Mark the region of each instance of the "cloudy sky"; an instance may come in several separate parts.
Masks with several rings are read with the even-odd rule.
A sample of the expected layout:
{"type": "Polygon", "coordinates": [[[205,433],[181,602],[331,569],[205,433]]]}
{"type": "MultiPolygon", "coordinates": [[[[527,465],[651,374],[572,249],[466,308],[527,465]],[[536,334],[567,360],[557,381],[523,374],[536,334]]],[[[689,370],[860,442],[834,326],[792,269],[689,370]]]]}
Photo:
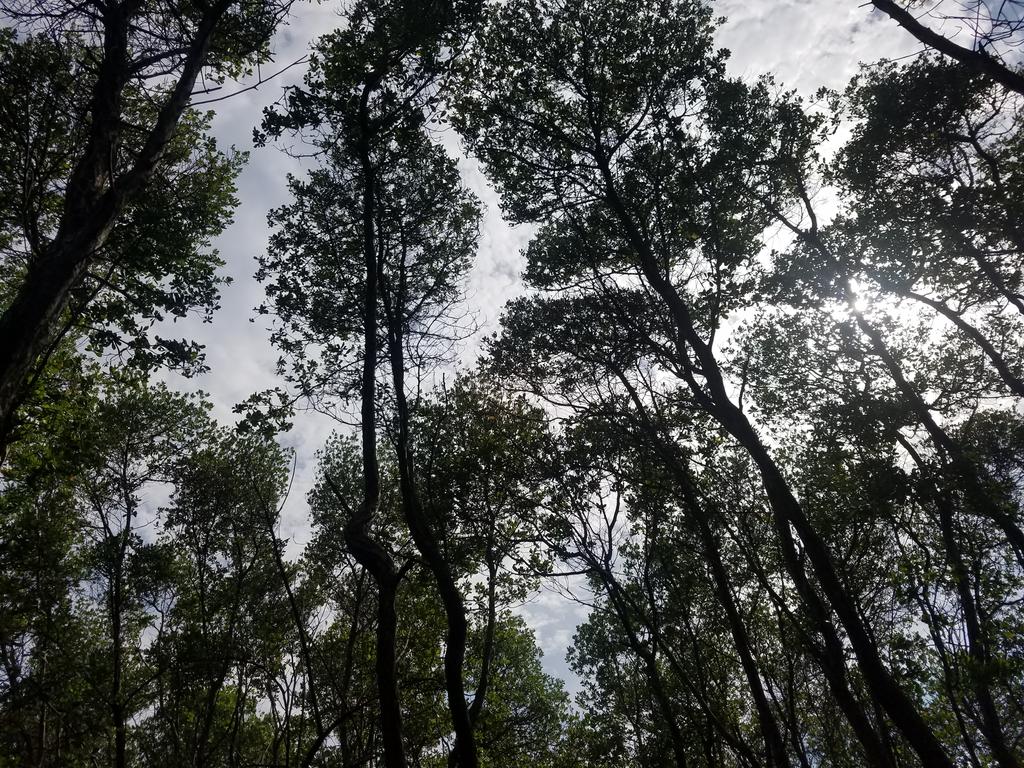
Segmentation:
{"type": "MultiPolygon", "coordinates": [[[[286,174],[303,174],[303,166],[275,148],[252,149],[252,130],[259,122],[263,108],[279,99],[283,87],[300,82],[304,71],[301,65],[268,82],[216,105],[215,134],[222,145],[253,151],[239,182],[240,204],[233,223],[217,243],[233,282],[223,293],[222,308],[212,324],[185,328],[206,345],[210,373],[196,380],[172,382],[183,389],[200,388],[209,393],[221,420],[233,422],[232,406],[257,391],[280,384],[274,373],[275,352],[268,343],[267,319],[255,316],[253,308],[263,300],[262,288],[253,278],[256,256],[264,251],[267,239],[266,211],[284,202],[286,174]]],[[[842,88],[861,63],[907,55],[921,48],[907,34],[859,0],[717,0],[715,10],[728,19],[718,33],[719,43],[731,51],[731,74],[752,79],[769,72],[783,85],[809,95],[822,86],[842,88]]],[[[485,333],[493,330],[503,303],[520,291],[521,251],[530,233],[511,228],[502,221],[495,196],[475,164],[462,157],[460,161],[467,185],[487,204],[477,263],[471,278],[469,298],[485,333]]],[[[296,477],[282,523],[282,535],[292,540],[292,551],[296,553],[310,535],[305,498],[313,473],[316,452],[334,427],[326,418],[303,413],[282,441],[296,452],[296,477]]],[[[547,589],[521,610],[537,633],[549,672],[571,679],[563,659],[582,610],[556,591],[547,589]]],[[[293,19],[274,41],[275,63],[263,71],[271,73],[303,57],[311,41],[338,25],[337,3],[327,0],[321,3],[296,2],[293,19]]],[[[449,135],[443,141],[456,154],[456,139],[449,135]]]]}

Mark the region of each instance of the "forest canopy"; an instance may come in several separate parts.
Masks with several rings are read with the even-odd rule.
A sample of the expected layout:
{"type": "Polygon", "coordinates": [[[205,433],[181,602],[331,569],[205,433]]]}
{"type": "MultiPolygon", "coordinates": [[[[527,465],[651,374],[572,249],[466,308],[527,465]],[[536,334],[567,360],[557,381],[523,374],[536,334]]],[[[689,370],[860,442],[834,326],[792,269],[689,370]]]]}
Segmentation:
{"type": "Polygon", "coordinates": [[[1024,262],[1024,3],[872,0],[872,23],[901,26],[913,54],[863,64],[844,87],[803,94],[772,72],[735,74],[717,35],[727,23],[706,0],[342,0],[297,63],[278,62],[275,47],[298,8],[289,0],[0,0],[0,768],[361,768],[855,768],[1016,768],[1024,764],[1024,262]],[[296,161],[267,217],[268,237],[242,267],[262,294],[249,314],[275,352],[274,387],[252,391],[231,410],[196,388],[230,373],[209,364],[196,323],[217,325],[232,277],[218,249],[231,235],[249,169],[282,154],[296,161]],[[489,244],[490,198],[524,237],[522,287],[482,332],[469,286],[489,244]],[[576,681],[552,675],[525,607],[545,593],[582,609],[564,655],[576,681]],[[244,152],[217,139],[218,106],[258,87],[276,89],[244,152]],[[309,412],[333,426],[308,469],[294,448],[309,412]],[[302,78],[286,86],[273,78],[301,63],[302,78]],[[299,514],[309,535],[296,537],[286,518],[299,514]]]}

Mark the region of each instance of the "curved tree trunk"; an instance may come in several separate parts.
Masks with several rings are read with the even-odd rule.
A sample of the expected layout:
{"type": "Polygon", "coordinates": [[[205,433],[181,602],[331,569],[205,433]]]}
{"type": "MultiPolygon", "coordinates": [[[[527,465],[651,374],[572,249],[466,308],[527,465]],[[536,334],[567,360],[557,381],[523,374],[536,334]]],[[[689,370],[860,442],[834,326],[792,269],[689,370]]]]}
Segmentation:
{"type": "Polygon", "coordinates": [[[474,730],[467,704],[463,674],[468,636],[468,625],[464,602],[453,571],[441,552],[438,540],[424,513],[416,485],[415,466],[410,431],[411,418],[405,391],[405,369],[403,316],[405,307],[404,264],[405,253],[403,259],[399,284],[392,293],[395,298],[394,305],[384,301],[388,318],[388,344],[397,416],[397,449],[402,509],[413,540],[434,578],[446,614],[447,630],[444,659],[444,672],[449,711],[455,736],[453,755],[459,768],[477,768],[478,764],[474,730]]]}
{"type": "MultiPolygon", "coordinates": [[[[793,552],[786,551],[785,539],[791,526],[799,537],[822,591],[845,629],[861,670],[873,696],[878,700],[924,764],[938,768],[954,768],[953,762],[910,698],[888,670],[852,596],[848,593],[837,571],[829,549],[808,518],[784,476],[744,413],[731,401],[719,365],[711,348],[702,340],[693,323],[688,307],[664,274],[657,258],[620,198],[606,157],[600,155],[596,160],[605,182],[606,201],[623,228],[625,236],[638,255],[643,277],[664,304],[676,326],[681,364],[686,368],[689,385],[698,405],[732,436],[749,453],[760,473],[784,548],[787,564],[792,568],[793,552]],[[704,388],[694,379],[688,349],[694,353],[705,382],[704,388]]],[[[799,569],[790,573],[810,608],[814,607],[814,589],[806,593],[802,587],[803,575],[799,569]]],[[[827,618],[814,611],[812,616],[820,628],[827,631],[827,618]]]]}
{"type": "MultiPolygon", "coordinates": [[[[378,587],[378,619],[376,631],[376,656],[375,667],[378,690],[381,736],[386,768],[405,768],[406,762],[402,734],[402,719],[396,670],[397,618],[395,603],[399,577],[391,556],[381,544],[370,535],[370,527],[377,512],[380,500],[380,473],[377,455],[376,406],[376,366],[378,354],[378,268],[376,248],[375,218],[376,202],[375,173],[370,154],[372,127],[369,115],[369,98],[380,82],[382,75],[373,72],[364,85],[359,104],[359,126],[358,151],[363,177],[363,207],[362,214],[365,291],[363,306],[364,341],[361,389],[361,448],[363,475],[363,498],[346,525],[344,533],[348,550],[373,577],[378,587]]],[[[328,476],[339,502],[345,504],[345,500],[328,476]]]]}

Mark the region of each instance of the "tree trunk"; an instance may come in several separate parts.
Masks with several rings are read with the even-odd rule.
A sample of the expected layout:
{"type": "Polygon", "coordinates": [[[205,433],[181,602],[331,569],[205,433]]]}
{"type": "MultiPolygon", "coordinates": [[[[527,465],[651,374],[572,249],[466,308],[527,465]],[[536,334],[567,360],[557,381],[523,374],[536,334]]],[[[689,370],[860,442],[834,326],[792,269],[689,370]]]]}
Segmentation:
{"type": "Polygon", "coordinates": [[[221,0],[209,8],[200,21],[183,62],[181,72],[128,172],[112,179],[111,158],[117,156],[122,120],[122,95],[130,76],[128,33],[131,20],[117,3],[103,6],[104,39],[103,58],[90,104],[91,127],[87,146],[69,178],[60,223],[55,238],[30,265],[26,277],[0,318],[0,423],[5,437],[13,425],[13,417],[38,356],[45,350],[62,314],[66,311],[74,288],[81,282],[97,250],[104,245],[127,201],[148,183],[159,164],[164,151],[188,105],[197,78],[204,65],[215,28],[233,0],[221,0]]]}
{"type": "Polygon", "coordinates": [[[474,728],[485,703],[490,677],[490,668],[494,651],[496,624],[496,594],[497,564],[491,541],[489,542],[486,557],[488,571],[487,612],[482,651],[481,668],[477,686],[469,712],[470,721],[474,728]]]}
{"type": "MultiPolygon", "coordinates": [[[[803,544],[820,586],[846,631],[861,670],[875,699],[879,701],[925,765],[937,768],[954,768],[952,761],[913,703],[887,669],[854,601],[848,593],[837,572],[829,550],[807,517],[780,470],[746,416],[730,399],[716,357],[697,332],[688,308],[661,269],[653,251],[620,199],[606,158],[598,157],[598,164],[604,178],[607,203],[622,225],[627,239],[636,251],[644,278],[664,303],[676,327],[681,365],[687,370],[688,383],[698,404],[748,452],[760,472],[780,537],[788,533],[791,524],[803,544]],[[705,381],[707,392],[693,378],[687,348],[693,350],[705,381]]],[[[802,574],[796,571],[791,574],[799,588],[802,574]]],[[[826,617],[811,614],[821,626],[826,617]]],[[[791,558],[787,552],[786,563],[792,567],[791,558]]]]}
{"type": "Polygon", "coordinates": [[[454,754],[459,768],[477,768],[478,762],[474,731],[467,704],[463,674],[468,634],[468,626],[464,602],[453,572],[441,552],[438,540],[425,516],[416,486],[414,457],[410,433],[410,414],[405,391],[405,369],[403,324],[404,300],[404,287],[399,285],[395,307],[388,308],[388,341],[398,425],[397,434],[397,449],[402,509],[414,543],[432,573],[446,614],[447,630],[444,660],[444,672],[449,710],[455,735],[454,754]]]}
{"type": "MultiPolygon", "coordinates": [[[[377,303],[378,299],[376,240],[374,221],[376,204],[375,175],[370,155],[370,143],[372,135],[368,106],[369,97],[380,83],[382,75],[377,71],[368,77],[361,94],[358,117],[360,130],[358,149],[363,177],[363,209],[362,213],[365,290],[363,307],[364,341],[361,389],[361,447],[363,474],[363,498],[345,527],[344,535],[349,552],[372,575],[378,586],[378,619],[376,633],[376,669],[385,768],[405,768],[406,762],[402,734],[402,720],[396,668],[397,618],[395,602],[399,578],[392,557],[370,534],[370,527],[379,506],[380,488],[376,424],[376,367],[378,351],[377,303]]],[[[346,501],[328,476],[328,481],[342,505],[346,501]]]]}
{"type": "Polygon", "coordinates": [[[974,50],[960,46],[942,35],[933,31],[918,21],[915,16],[892,0],[870,0],[874,7],[889,16],[923,44],[957,61],[972,71],[989,77],[1009,89],[1024,95],[1024,76],[1002,63],[982,49],[974,50]]]}

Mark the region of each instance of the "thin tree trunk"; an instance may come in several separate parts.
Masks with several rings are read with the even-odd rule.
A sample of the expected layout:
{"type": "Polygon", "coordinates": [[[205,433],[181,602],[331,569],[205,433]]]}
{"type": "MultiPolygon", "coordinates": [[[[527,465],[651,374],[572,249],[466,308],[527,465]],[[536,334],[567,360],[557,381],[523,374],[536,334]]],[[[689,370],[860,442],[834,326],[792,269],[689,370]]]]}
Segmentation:
{"type": "Polygon", "coordinates": [[[496,594],[497,564],[493,550],[493,543],[489,540],[486,561],[488,569],[487,612],[482,651],[481,667],[477,687],[469,711],[470,722],[475,727],[485,702],[490,680],[490,671],[495,643],[496,619],[496,594]]]}
{"type": "MultiPolygon", "coordinates": [[[[34,748],[32,739],[26,734],[25,740],[28,747],[29,761],[35,768],[45,768],[49,763],[49,750],[47,746],[48,732],[48,717],[49,703],[44,697],[39,704],[39,710],[37,718],[34,748]]],[[[36,674],[40,680],[46,681],[48,661],[48,640],[45,633],[40,638],[40,644],[36,652],[37,666],[36,674]]],[[[14,680],[13,676],[8,673],[8,680],[14,680]]],[[[49,619],[49,609],[47,613],[49,619]]]]}
{"type": "MultiPolygon", "coordinates": [[[[381,731],[385,768],[405,768],[406,762],[402,734],[402,719],[396,670],[397,622],[395,603],[399,578],[392,557],[380,543],[371,536],[370,527],[379,507],[380,497],[380,477],[377,452],[376,411],[376,368],[378,352],[377,304],[378,300],[376,241],[374,221],[376,201],[375,174],[370,155],[372,130],[368,106],[369,98],[380,82],[382,75],[375,71],[365,82],[359,104],[359,129],[358,151],[363,177],[363,248],[365,288],[363,309],[364,341],[361,389],[361,447],[363,474],[363,498],[345,527],[344,534],[347,548],[356,560],[372,575],[378,586],[378,613],[375,668],[378,688],[381,731]]],[[[345,503],[344,497],[328,476],[328,482],[341,503],[345,503]]]]}
{"type": "MultiPolygon", "coordinates": [[[[707,692],[707,681],[702,672],[703,659],[695,630],[688,612],[684,609],[682,614],[695,664],[693,672],[689,673],[684,669],[677,656],[665,641],[655,616],[648,621],[642,614],[638,620],[650,631],[652,648],[656,652],[659,648],[671,668],[683,684],[694,694],[701,712],[707,724],[701,731],[709,740],[712,729],[722,737],[716,746],[720,747],[723,742],[728,745],[742,765],[760,768],[762,762],[754,751],[738,733],[734,733],[714,710],[707,692]]],[[[623,600],[628,602],[628,598],[620,588],[619,593],[623,600]]],[[[650,600],[653,614],[653,596],[648,596],[650,600]]]]}
{"type": "MultiPolygon", "coordinates": [[[[463,673],[468,634],[468,626],[464,602],[452,569],[441,552],[438,540],[425,516],[416,486],[414,457],[410,433],[411,418],[405,391],[405,368],[403,322],[405,285],[397,286],[395,307],[388,307],[388,344],[397,416],[397,451],[402,509],[414,543],[432,573],[446,614],[447,628],[444,661],[444,672],[449,710],[455,735],[454,754],[459,768],[477,768],[478,764],[474,730],[467,705],[463,673]]],[[[404,267],[401,272],[400,283],[404,283],[404,267]]]]}
{"type": "MultiPolygon", "coordinates": [[[[367,571],[361,568],[358,580],[356,584],[352,612],[352,618],[345,646],[345,653],[342,671],[342,679],[340,699],[348,705],[354,664],[355,647],[359,630],[359,622],[364,596],[363,589],[367,571]]],[[[343,765],[347,766],[352,763],[352,746],[350,742],[350,731],[347,724],[347,719],[342,719],[336,727],[340,730],[339,737],[343,765]]]]}
{"type": "MultiPolygon", "coordinates": [[[[779,612],[780,616],[788,619],[804,640],[804,646],[823,674],[833,697],[865,752],[865,757],[870,765],[888,768],[896,764],[894,756],[871,724],[871,720],[862,704],[850,688],[844,653],[844,646],[832,622],[828,619],[822,624],[812,618],[817,632],[822,635],[824,647],[820,647],[801,629],[798,619],[785,607],[786,601],[775,591],[763,569],[757,563],[754,554],[749,553],[747,559],[761,587],[768,593],[779,612]]],[[[784,543],[780,545],[783,551],[795,552],[795,543],[788,527],[783,534],[784,543]]],[[[815,595],[815,606],[819,614],[826,609],[815,595]]],[[[791,559],[786,564],[787,573],[793,568],[794,564],[791,559]]],[[[805,573],[801,578],[806,585],[807,578],[805,573]]],[[[802,573],[802,564],[796,563],[802,573]]]]}
{"type": "MultiPolygon", "coordinates": [[[[127,768],[127,720],[124,687],[124,645],[125,573],[128,548],[131,540],[136,501],[132,494],[128,474],[128,452],[125,448],[120,477],[120,491],[125,508],[125,516],[122,530],[118,533],[110,595],[112,672],[110,708],[114,730],[114,768],[127,768]]],[[[112,533],[105,521],[104,528],[108,535],[112,533]]]]}
{"type": "MultiPolygon", "coordinates": [[[[313,715],[313,720],[316,731],[313,741],[306,750],[300,764],[301,768],[310,768],[318,752],[332,732],[351,716],[351,712],[347,709],[325,725],[318,701],[318,696],[312,670],[312,654],[308,635],[285,565],[282,552],[274,531],[272,522],[268,518],[267,527],[276,567],[283,584],[290,610],[300,640],[300,655],[306,675],[306,684],[313,715]]],[[[346,645],[346,659],[345,663],[346,677],[350,674],[353,630],[346,645]]],[[[346,740],[343,736],[343,750],[347,748],[346,740]]]]}
{"type": "Polygon", "coordinates": [[[973,663],[970,672],[971,685],[981,718],[982,731],[1000,768],[1018,768],[1019,763],[1006,741],[1004,729],[990,688],[987,682],[987,670],[991,663],[976,604],[954,526],[952,510],[946,500],[938,501],[940,517],[940,527],[954,581],[964,617],[968,655],[973,663]]]}
{"type": "MultiPolygon", "coordinates": [[[[605,181],[606,201],[624,229],[624,233],[639,257],[644,278],[664,303],[674,321],[678,335],[680,361],[687,370],[688,383],[698,404],[738,441],[751,456],[761,475],[780,537],[784,544],[791,524],[800,538],[821,588],[846,631],[861,670],[873,696],[881,703],[895,724],[924,763],[935,768],[954,768],[953,763],[913,702],[887,669],[854,601],[842,583],[828,548],[807,517],[777,465],[744,413],[730,400],[718,362],[711,349],[703,342],[694,326],[689,309],[661,270],[657,258],[620,199],[606,158],[600,156],[597,162],[605,181]],[[696,382],[690,369],[687,347],[696,355],[708,391],[696,382]]],[[[804,592],[802,569],[792,569],[795,552],[785,551],[787,565],[805,600],[811,600],[809,607],[814,608],[813,592],[804,592]]],[[[811,616],[822,629],[827,622],[815,609],[811,616]]]]}
{"type": "Polygon", "coordinates": [[[273,519],[267,506],[267,517],[265,522],[275,566],[285,591],[290,613],[299,639],[299,654],[305,673],[314,722],[319,734],[323,730],[323,726],[316,688],[312,679],[312,656],[308,635],[284,560],[283,554],[274,529],[273,519]]]}

